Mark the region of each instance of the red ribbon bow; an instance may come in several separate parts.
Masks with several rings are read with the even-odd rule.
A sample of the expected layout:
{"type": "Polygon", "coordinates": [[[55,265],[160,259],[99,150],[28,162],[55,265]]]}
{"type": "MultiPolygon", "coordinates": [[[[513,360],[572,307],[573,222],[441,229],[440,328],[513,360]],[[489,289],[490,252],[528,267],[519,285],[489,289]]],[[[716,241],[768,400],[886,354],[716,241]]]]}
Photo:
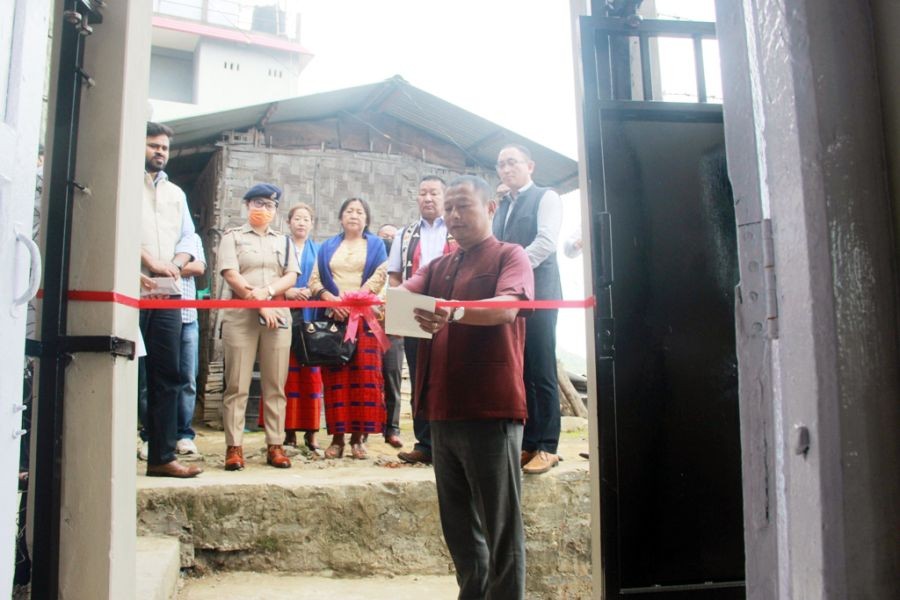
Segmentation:
{"type": "Polygon", "coordinates": [[[357,340],[360,319],[364,319],[384,352],[390,348],[391,343],[378,321],[372,307],[381,303],[380,299],[374,294],[366,289],[341,294],[341,305],[350,309],[345,337],[345,341],[357,340]]]}

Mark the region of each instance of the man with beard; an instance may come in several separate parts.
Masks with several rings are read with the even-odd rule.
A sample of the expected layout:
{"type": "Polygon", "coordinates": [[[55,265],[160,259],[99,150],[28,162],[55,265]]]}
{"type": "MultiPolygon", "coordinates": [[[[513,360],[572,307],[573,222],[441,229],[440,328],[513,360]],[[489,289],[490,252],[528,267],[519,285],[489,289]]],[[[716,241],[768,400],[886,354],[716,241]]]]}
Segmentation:
{"type": "MultiPolygon", "coordinates": [[[[148,290],[156,289],[155,277],[170,277],[178,281],[182,270],[194,258],[192,254],[194,229],[184,193],[178,186],[170,182],[164,170],[167,163],[173,131],[168,126],[149,122],[146,131],[146,148],[141,229],[141,285],[148,290]]],[[[148,459],[146,475],[185,478],[194,477],[203,470],[199,467],[180,464],[175,458],[177,438],[177,408],[182,386],[180,371],[182,322],[180,309],[140,310],[140,326],[147,352],[145,360],[147,393],[147,407],[144,425],[148,439],[148,459]]]]}

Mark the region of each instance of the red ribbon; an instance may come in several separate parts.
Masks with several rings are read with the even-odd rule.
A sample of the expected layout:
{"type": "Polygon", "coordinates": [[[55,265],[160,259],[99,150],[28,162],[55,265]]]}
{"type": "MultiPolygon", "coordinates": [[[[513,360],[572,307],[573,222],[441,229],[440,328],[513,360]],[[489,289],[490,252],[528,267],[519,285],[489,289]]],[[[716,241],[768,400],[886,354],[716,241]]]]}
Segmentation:
{"type": "MultiPolygon", "coordinates": [[[[295,308],[332,308],[336,306],[352,306],[345,302],[273,300],[266,301],[246,300],[195,300],[173,299],[139,299],[116,292],[72,290],[68,292],[68,299],[78,301],[111,302],[138,309],[175,309],[188,308],[205,309],[278,308],[282,307],[295,308]]],[[[450,300],[437,300],[436,307],[492,308],[547,309],[578,308],[591,308],[595,306],[594,296],[583,299],[575,300],[553,300],[507,301],[498,302],[481,300],[468,301],[450,300]]],[[[370,307],[384,303],[375,296],[370,293],[365,302],[361,300],[354,300],[354,305],[370,307]]],[[[43,297],[42,289],[38,294],[39,299],[43,297]]]]}
{"type": "Polygon", "coordinates": [[[371,306],[383,303],[375,294],[367,290],[359,290],[345,293],[341,295],[341,306],[349,308],[350,312],[345,337],[345,341],[357,340],[361,318],[365,321],[385,352],[390,348],[391,343],[378,321],[371,306]]]}

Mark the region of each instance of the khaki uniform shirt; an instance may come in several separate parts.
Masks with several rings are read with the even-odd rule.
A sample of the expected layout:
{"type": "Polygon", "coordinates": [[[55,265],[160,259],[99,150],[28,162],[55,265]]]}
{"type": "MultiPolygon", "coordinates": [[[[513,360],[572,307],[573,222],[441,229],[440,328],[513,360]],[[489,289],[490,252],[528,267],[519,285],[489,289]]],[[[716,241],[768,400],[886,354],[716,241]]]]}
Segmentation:
{"type": "MultiPolygon", "coordinates": [[[[222,237],[217,257],[217,265],[220,274],[229,269],[235,269],[246,279],[249,285],[256,287],[267,287],[288,272],[300,273],[296,255],[290,243],[286,243],[286,236],[269,228],[264,236],[256,233],[248,223],[238,228],[227,231],[222,237]]],[[[279,309],[289,314],[289,309],[279,309]]]]}

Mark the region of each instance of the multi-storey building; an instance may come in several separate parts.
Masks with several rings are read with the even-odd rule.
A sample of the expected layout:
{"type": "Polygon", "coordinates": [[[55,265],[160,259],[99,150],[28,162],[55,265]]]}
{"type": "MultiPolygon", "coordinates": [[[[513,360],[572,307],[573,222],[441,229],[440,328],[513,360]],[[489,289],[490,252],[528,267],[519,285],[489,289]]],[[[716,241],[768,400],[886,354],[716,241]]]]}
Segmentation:
{"type": "Polygon", "coordinates": [[[154,120],[166,120],[298,95],[299,75],[314,56],[299,43],[299,14],[288,10],[289,3],[284,0],[154,0],[153,6],[150,98],[154,120]]]}

